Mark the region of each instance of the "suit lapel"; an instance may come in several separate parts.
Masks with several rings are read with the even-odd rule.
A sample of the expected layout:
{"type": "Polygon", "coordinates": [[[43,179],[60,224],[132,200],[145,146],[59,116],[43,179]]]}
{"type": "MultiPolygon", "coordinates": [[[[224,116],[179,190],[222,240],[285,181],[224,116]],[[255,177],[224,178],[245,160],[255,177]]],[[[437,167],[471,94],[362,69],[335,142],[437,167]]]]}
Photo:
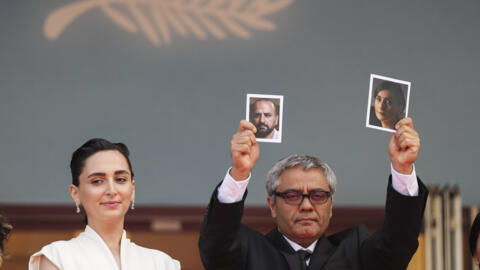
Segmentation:
{"type": "Polygon", "coordinates": [[[275,228],[275,229],[270,232],[266,235],[266,237],[278,250],[283,256],[287,262],[291,270],[301,270],[301,267],[299,257],[298,257],[293,249],[284,238],[282,234],[275,228]]]}
{"type": "Polygon", "coordinates": [[[335,250],[335,246],[331,243],[325,235],[322,235],[318,241],[316,245],[313,253],[311,257],[310,258],[309,269],[314,270],[318,270],[323,268],[335,250]]]}

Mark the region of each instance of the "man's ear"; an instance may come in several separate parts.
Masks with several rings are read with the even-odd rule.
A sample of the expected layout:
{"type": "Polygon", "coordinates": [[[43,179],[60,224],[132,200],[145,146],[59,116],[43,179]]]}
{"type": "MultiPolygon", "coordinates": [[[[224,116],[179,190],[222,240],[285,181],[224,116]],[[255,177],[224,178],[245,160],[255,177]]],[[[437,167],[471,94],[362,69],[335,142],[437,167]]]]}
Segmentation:
{"type": "Polygon", "coordinates": [[[275,204],[269,195],[268,197],[267,195],[267,202],[269,207],[271,211],[271,217],[275,219],[277,215],[276,216],[276,211],[275,204]]]}
{"type": "Polygon", "coordinates": [[[78,187],[72,184],[69,187],[70,194],[72,199],[74,203],[79,204],[81,204],[79,193],[79,191],[78,187]]]}

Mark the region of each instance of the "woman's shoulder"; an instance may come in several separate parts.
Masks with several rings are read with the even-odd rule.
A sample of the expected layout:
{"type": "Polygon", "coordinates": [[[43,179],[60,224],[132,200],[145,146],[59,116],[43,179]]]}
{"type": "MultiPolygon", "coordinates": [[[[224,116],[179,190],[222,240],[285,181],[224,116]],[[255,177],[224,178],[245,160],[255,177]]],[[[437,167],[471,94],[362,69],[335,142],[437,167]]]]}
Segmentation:
{"type": "Polygon", "coordinates": [[[75,238],[68,240],[61,240],[55,241],[42,247],[40,251],[36,253],[53,253],[62,252],[62,253],[72,248],[73,245],[74,247],[75,242],[75,238]]]}
{"type": "Polygon", "coordinates": [[[37,269],[39,268],[42,257],[46,258],[51,262],[58,268],[60,268],[61,262],[67,257],[71,256],[74,252],[75,248],[73,247],[74,243],[73,239],[69,240],[61,240],[53,242],[42,247],[41,250],[31,255],[29,262],[29,269],[37,269]]]}
{"type": "Polygon", "coordinates": [[[161,265],[167,267],[164,269],[180,269],[180,262],[174,259],[166,253],[162,251],[155,249],[148,248],[140,246],[130,241],[129,246],[129,255],[135,255],[138,260],[145,262],[149,261],[154,263],[156,265],[161,265]]]}
{"type": "Polygon", "coordinates": [[[32,255],[32,257],[37,256],[43,255],[49,258],[54,257],[60,258],[61,257],[67,257],[73,254],[78,253],[79,247],[84,240],[85,242],[85,237],[83,237],[84,231],[75,237],[68,240],[58,240],[46,245],[41,248],[41,250],[32,255]]]}

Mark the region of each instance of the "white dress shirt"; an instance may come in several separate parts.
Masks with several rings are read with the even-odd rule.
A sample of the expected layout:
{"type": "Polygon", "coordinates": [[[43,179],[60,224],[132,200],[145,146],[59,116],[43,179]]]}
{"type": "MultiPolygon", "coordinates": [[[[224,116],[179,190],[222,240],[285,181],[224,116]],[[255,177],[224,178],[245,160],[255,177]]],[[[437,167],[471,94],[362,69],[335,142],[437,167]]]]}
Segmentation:
{"type": "MultiPolygon", "coordinates": [[[[290,245],[294,250],[296,252],[300,250],[303,250],[308,252],[312,255],[314,251],[317,243],[318,241],[318,239],[314,241],[311,245],[306,248],[304,248],[296,243],[292,241],[285,236],[283,235],[284,238],[290,245]]],[[[307,266],[309,265],[310,259],[309,257],[306,261],[307,266]]]]}

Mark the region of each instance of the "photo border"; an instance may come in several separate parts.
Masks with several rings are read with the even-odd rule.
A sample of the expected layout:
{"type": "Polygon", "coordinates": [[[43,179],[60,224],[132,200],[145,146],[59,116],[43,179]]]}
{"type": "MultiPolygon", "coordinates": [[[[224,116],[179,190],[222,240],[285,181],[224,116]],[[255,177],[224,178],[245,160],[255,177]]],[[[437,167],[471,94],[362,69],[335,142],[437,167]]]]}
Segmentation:
{"type": "Polygon", "coordinates": [[[366,118],[366,127],[393,133],[396,133],[396,130],[392,129],[385,128],[369,124],[370,116],[370,111],[373,91],[373,80],[376,79],[402,84],[407,86],[405,113],[405,117],[408,117],[409,105],[411,82],[397,79],[385,76],[374,74],[370,74],[369,93],[368,98],[368,102],[366,118]]]}
{"type": "Polygon", "coordinates": [[[279,128],[278,133],[279,131],[279,139],[270,139],[256,138],[257,142],[279,143],[283,142],[282,141],[283,118],[283,100],[284,96],[282,95],[257,94],[247,94],[246,99],[246,121],[250,121],[249,117],[250,115],[250,99],[253,98],[277,99],[279,99],[280,103],[279,104],[279,125],[278,123],[279,128]]]}

